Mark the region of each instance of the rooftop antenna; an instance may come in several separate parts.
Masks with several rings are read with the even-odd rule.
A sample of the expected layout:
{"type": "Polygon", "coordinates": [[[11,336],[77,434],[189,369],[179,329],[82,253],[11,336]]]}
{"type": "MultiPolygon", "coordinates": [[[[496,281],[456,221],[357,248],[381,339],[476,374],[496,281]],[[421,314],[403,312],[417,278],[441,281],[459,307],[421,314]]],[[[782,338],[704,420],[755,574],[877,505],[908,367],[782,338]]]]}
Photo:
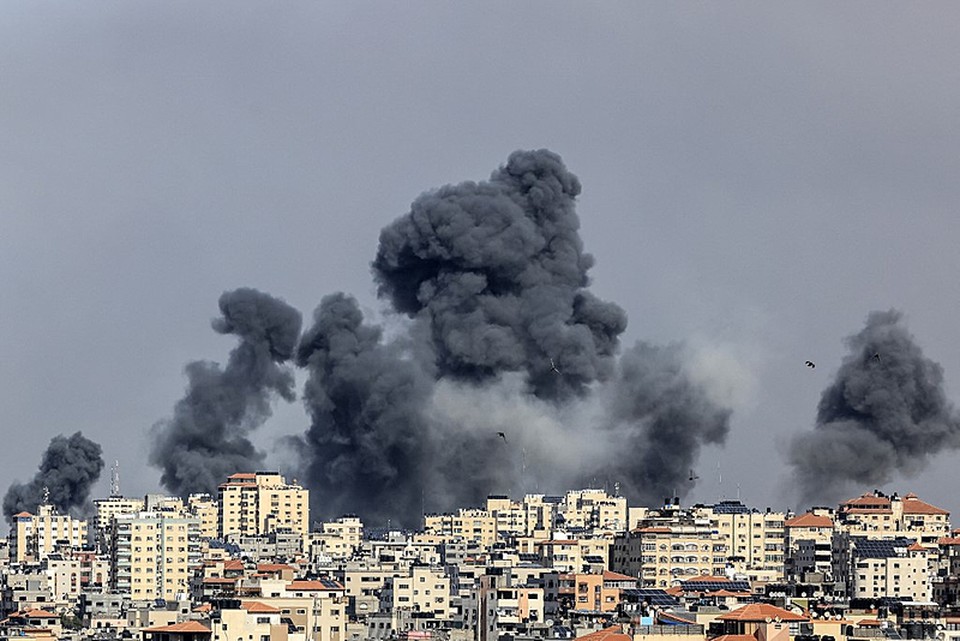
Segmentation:
{"type": "Polygon", "coordinates": [[[110,493],[111,497],[121,497],[120,482],[119,461],[115,460],[111,470],[111,478],[110,493]]]}

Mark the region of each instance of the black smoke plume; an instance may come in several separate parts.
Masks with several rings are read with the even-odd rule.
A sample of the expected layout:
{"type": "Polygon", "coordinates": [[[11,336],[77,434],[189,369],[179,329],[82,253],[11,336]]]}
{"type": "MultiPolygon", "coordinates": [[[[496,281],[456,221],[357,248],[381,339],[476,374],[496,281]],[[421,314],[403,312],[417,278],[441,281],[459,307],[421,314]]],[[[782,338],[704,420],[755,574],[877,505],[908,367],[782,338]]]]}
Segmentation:
{"type": "Polygon", "coordinates": [[[627,317],[619,306],[599,300],[586,290],[593,257],[584,251],[574,204],[582,186],[555,153],[544,150],[513,153],[488,182],[467,182],[426,193],[413,203],[410,213],[383,229],[373,269],[381,295],[389,299],[396,310],[428,325],[439,375],[479,382],[509,371],[525,371],[531,389],[540,397],[563,399],[573,394],[584,394],[589,383],[609,377],[613,357],[627,317]]]}
{"type": "Polygon", "coordinates": [[[295,398],[293,373],[281,365],[292,357],[298,341],[302,319],[300,313],[281,300],[253,289],[243,288],[223,293],[219,300],[221,317],[212,320],[213,329],[219,333],[236,335],[240,340],[224,368],[214,362],[198,361],[189,363],[185,369],[189,381],[186,395],[175,405],[173,417],[155,425],[150,463],[162,469],[161,483],[170,491],[182,496],[197,492],[216,494],[218,486],[230,473],[254,471],[264,457],[249,440],[248,434],[271,416],[271,399],[274,394],[290,402],[295,398]]]}
{"type": "Polygon", "coordinates": [[[406,214],[384,228],[372,270],[381,295],[405,321],[397,338],[388,341],[378,327],[365,323],[355,301],[339,293],[321,303],[298,351],[297,363],[311,371],[304,398],[313,423],[300,442],[308,480],[321,518],[349,510],[380,524],[385,518],[415,526],[422,506],[433,512],[473,504],[488,493],[532,489],[561,492],[587,479],[621,482],[631,498],[662,497],[664,492],[690,490],[691,482],[677,483],[678,475],[686,475],[702,444],[723,442],[730,412],[716,404],[689,374],[682,349],[638,346],[618,362],[619,338],[626,326],[625,312],[615,304],[602,301],[587,290],[592,257],[584,251],[575,204],[581,185],[556,154],[542,150],[515,152],[488,181],[447,186],[421,195],[406,214]]]}
{"type": "Polygon", "coordinates": [[[788,455],[802,499],[810,500],[835,500],[852,485],[871,487],[889,482],[895,474],[912,475],[924,468],[929,457],[945,449],[960,447],[960,417],[943,392],[943,375],[940,365],[927,358],[903,325],[902,316],[897,310],[870,313],[863,330],[846,340],[849,350],[834,380],[822,393],[814,431],[795,437],[788,455]]]}
{"type": "Polygon", "coordinates": [[[415,361],[405,357],[397,343],[384,343],[381,328],[364,323],[362,314],[354,299],[339,293],[324,298],[315,313],[314,324],[304,335],[297,352],[297,365],[309,368],[310,376],[303,395],[313,422],[303,441],[309,454],[305,471],[309,486],[314,490],[311,500],[327,514],[335,515],[362,509],[365,518],[381,523],[393,516],[399,522],[416,522],[424,489],[424,474],[432,463],[431,440],[427,431],[423,409],[431,392],[432,381],[415,361]]]}
{"type": "Polygon", "coordinates": [[[625,494],[639,500],[643,505],[657,505],[660,500],[690,487],[693,480],[688,476],[696,461],[701,445],[723,443],[729,430],[730,411],[711,400],[703,387],[692,380],[687,370],[682,346],[676,344],[662,347],[639,342],[620,358],[620,377],[615,381],[610,405],[615,437],[622,445],[616,449],[619,455],[610,461],[609,473],[622,484],[625,494]]]}
{"type": "Polygon", "coordinates": [[[15,483],[10,486],[4,498],[3,507],[5,517],[10,520],[12,516],[23,511],[35,514],[38,506],[43,503],[46,492],[49,503],[65,514],[83,508],[89,496],[91,487],[97,480],[104,466],[101,446],[85,437],[79,431],[68,437],[61,435],[54,437],[44,453],[37,473],[31,481],[23,484],[15,483]]]}

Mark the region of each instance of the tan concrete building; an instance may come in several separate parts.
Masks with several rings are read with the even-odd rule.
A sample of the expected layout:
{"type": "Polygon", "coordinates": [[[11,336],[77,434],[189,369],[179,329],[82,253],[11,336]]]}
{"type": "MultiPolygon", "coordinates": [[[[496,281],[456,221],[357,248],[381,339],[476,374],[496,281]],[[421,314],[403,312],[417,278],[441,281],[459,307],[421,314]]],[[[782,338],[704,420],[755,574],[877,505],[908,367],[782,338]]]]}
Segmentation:
{"type": "Polygon", "coordinates": [[[198,519],[199,525],[199,529],[198,534],[201,539],[208,539],[217,538],[219,527],[219,505],[216,499],[207,494],[193,494],[188,497],[186,510],[188,514],[198,519]]]}
{"type": "Polygon", "coordinates": [[[357,516],[343,516],[332,521],[322,522],[319,527],[319,531],[304,534],[304,548],[308,553],[310,559],[315,560],[321,559],[336,560],[350,558],[361,545],[363,534],[363,523],[357,516]]]}
{"type": "Polygon", "coordinates": [[[798,578],[808,573],[818,573],[829,580],[832,568],[831,544],[835,528],[834,521],[825,510],[813,511],[787,519],[784,524],[785,574],[788,579],[798,578]]]}
{"type": "Polygon", "coordinates": [[[199,521],[191,517],[186,518],[154,512],[145,512],[137,514],[122,514],[114,517],[110,548],[112,591],[128,595],[135,600],[164,599],[170,601],[188,593],[192,569],[200,564],[199,521]]]}
{"type": "Polygon", "coordinates": [[[858,539],[853,542],[852,559],[849,580],[849,597],[856,598],[905,597],[912,601],[929,602],[932,598],[932,586],[929,574],[929,555],[936,553],[908,539],[897,538],[890,540],[880,540],[858,539]]]}
{"type": "Polygon", "coordinates": [[[383,610],[389,609],[393,616],[395,629],[400,629],[399,622],[403,617],[402,612],[411,612],[443,621],[450,619],[450,580],[441,568],[419,565],[410,567],[409,575],[397,578],[390,577],[386,579],[384,589],[381,597],[383,610]]]}
{"type": "Polygon", "coordinates": [[[675,524],[662,524],[637,528],[615,538],[611,558],[611,571],[641,578],[641,588],[666,588],[678,585],[686,579],[703,575],[724,575],[728,554],[727,546],[722,538],[708,523],[678,520],[675,524]]]}
{"type": "Polygon", "coordinates": [[[901,498],[896,494],[888,496],[875,491],[841,503],[837,512],[838,529],[848,533],[852,536],[865,536],[871,538],[893,537],[898,536],[915,539],[922,545],[930,547],[935,546],[939,538],[950,535],[949,512],[919,499],[916,494],[910,493],[901,498]]]}
{"type": "Polygon", "coordinates": [[[10,530],[10,558],[12,562],[42,561],[58,549],[80,549],[88,542],[88,526],[87,521],[73,518],[68,515],[61,515],[51,504],[39,505],[37,515],[24,512],[14,515],[10,530]]]}
{"type": "Polygon", "coordinates": [[[497,540],[497,519],[486,510],[477,508],[462,508],[455,514],[443,514],[425,515],[424,520],[424,533],[429,536],[435,536],[444,539],[460,539],[477,543],[484,550],[489,549],[497,540]]]}
{"type": "Polygon", "coordinates": [[[232,474],[219,489],[220,516],[218,534],[221,539],[233,535],[257,535],[269,533],[281,529],[287,529],[304,535],[309,529],[309,492],[296,482],[288,483],[280,474],[269,472],[232,474]]]}
{"type": "Polygon", "coordinates": [[[762,511],[747,507],[737,500],[726,500],[710,506],[696,506],[691,510],[695,518],[707,520],[712,528],[717,531],[727,550],[727,567],[735,573],[760,581],[777,581],[783,576],[785,557],[785,513],[767,510],[762,511]]]}

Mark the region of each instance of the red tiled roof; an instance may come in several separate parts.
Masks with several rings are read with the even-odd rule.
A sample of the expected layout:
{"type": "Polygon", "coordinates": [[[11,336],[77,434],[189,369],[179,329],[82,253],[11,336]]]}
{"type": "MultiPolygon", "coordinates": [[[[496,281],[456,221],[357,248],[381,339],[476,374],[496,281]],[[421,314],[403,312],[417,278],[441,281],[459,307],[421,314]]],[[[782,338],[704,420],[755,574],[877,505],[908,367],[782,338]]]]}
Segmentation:
{"type": "Polygon", "coordinates": [[[828,528],[833,527],[833,522],[829,517],[821,516],[809,512],[787,520],[784,524],[785,527],[807,527],[828,528]]]}
{"type": "Polygon", "coordinates": [[[743,634],[729,634],[725,635],[721,635],[715,638],[711,641],[756,641],[757,637],[753,635],[743,634]]]}
{"type": "Polygon", "coordinates": [[[266,563],[257,564],[257,570],[261,572],[276,572],[286,570],[293,570],[294,568],[288,564],[266,563]]]}
{"type": "Polygon", "coordinates": [[[868,512],[887,512],[891,510],[889,498],[877,496],[873,494],[868,493],[856,498],[848,500],[841,505],[845,508],[847,512],[860,512],[864,510],[868,512]]]}
{"type": "Polygon", "coordinates": [[[56,619],[60,617],[58,615],[44,610],[31,608],[26,610],[15,612],[8,616],[11,618],[37,618],[56,619]]]}
{"type": "Polygon", "coordinates": [[[602,577],[604,581],[638,581],[637,577],[635,577],[607,570],[603,570],[602,577]]]}
{"type": "Polygon", "coordinates": [[[582,636],[576,637],[576,641],[631,641],[631,637],[623,632],[622,628],[618,625],[614,625],[582,636]]]}
{"type": "Polygon", "coordinates": [[[15,517],[12,518],[19,518],[32,517],[33,515],[27,511],[23,511],[13,516],[15,517]]]}
{"type": "Polygon", "coordinates": [[[762,622],[768,619],[775,619],[779,618],[782,621],[809,621],[808,617],[801,616],[787,610],[779,608],[769,604],[761,603],[754,603],[746,605],[731,612],[717,617],[717,620],[730,621],[762,622]]]}
{"type": "Polygon", "coordinates": [[[646,527],[642,528],[638,528],[634,531],[642,533],[652,533],[650,534],[659,533],[670,533],[673,531],[668,527],[646,527]]]}
{"type": "Polygon", "coordinates": [[[289,583],[287,586],[287,591],[307,591],[330,590],[338,590],[343,589],[343,586],[336,582],[333,582],[337,587],[329,587],[318,581],[296,580],[289,583]]]}
{"type": "Polygon", "coordinates": [[[249,613],[268,614],[274,614],[282,612],[279,608],[257,601],[248,602],[242,603],[241,607],[249,613]]]}
{"type": "Polygon", "coordinates": [[[934,506],[919,499],[916,494],[910,493],[905,496],[903,500],[903,512],[907,514],[945,515],[950,514],[947,510],[934,506]]]}
{"type": "Polygon", "coordinates": [[[244,564],[242,560],[236,559],[231,559],[224,562],[223,566],[225,570],[244,570],[244,564]]]}
{"type": "Polygon", "coordinates": [[[198,621],[191,620],[171,625],[145,629],[142,631],[150,633],[210,633],[211,630],[198,621]]]}
{"type": "Polygon", "coordinates": [[[256,473],[235,473],[226,477],[231,480],[250,479],[256,479],[256,473]]]}

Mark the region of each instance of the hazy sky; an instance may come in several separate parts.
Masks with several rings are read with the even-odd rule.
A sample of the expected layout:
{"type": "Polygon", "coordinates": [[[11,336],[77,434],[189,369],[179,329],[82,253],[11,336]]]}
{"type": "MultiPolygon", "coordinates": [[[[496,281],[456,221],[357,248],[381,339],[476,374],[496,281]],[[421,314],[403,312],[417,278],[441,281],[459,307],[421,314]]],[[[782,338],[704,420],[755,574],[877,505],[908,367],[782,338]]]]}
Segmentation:
{"type": "MultiPolygon", "coordinates": [[[[948,396],[960,401],[960,345],[955,336],[960,314],[960,40],[960,9],[951,4],[853,3],[290,2],[282,4],[231,2],[3,3],[0,7],[0,332],[0,488],[31,477],[51,436],[80,430],[103,445],[108,464],[119,458],[125,495],[158,490],[159,471],[145,465],[149,430],[184,393],[183,364],[198,357],[223,361],[235,342],[209,329],[222,291],[248,285],[281,297],[308,316],[324,295],[341,289],[354,294],[369,313],[381,310],[369,271],[379,232],[423,191],[446,183],[484,179],[516,149],[548,147],[559,154],[584,185],[578,208],[586,249],[594,254],[593,292],[624,307],[630,319],[624,340],[687,341],[727,386],[734,413],[726,447],[703,451],[692,501],[736,496],[755,506],[792,507],[782,449],[792,435],[812,428],[820,395],[846,354],[842,339],[860,330],[869,311],[899,308],[925,354],[943,365],[948,396]]],[[[926,472],[886,488],[917,493],[957,514],[958,452],[932,459],[926,472]]],[[[255,440],[269,451],[276,436],[303,432],[309,421],[299,403],[281,408],[255,440]]],[[[107,494],[110,473],[104,473],[96,493],[107,494]]]]}

